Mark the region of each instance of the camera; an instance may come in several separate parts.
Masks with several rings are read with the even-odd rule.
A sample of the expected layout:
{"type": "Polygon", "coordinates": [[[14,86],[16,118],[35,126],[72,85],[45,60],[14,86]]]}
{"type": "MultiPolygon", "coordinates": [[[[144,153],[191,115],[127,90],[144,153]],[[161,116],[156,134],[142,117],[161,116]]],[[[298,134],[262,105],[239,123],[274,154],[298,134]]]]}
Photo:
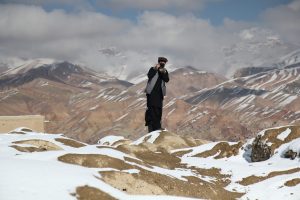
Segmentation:
{"type": "Polygon", "coordinates": [[[160,67],[163,68],[165,67],[165,63],[159,63],[160,67]]]}

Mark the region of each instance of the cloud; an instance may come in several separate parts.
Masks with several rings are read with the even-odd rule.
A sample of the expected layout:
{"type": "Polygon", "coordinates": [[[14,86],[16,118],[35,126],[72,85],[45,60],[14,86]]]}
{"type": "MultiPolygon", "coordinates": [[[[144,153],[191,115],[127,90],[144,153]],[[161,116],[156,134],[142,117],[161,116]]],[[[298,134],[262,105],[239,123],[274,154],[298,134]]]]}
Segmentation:
{"type": "Polygon", "coordinates": [[[138,0],[140,1],[132,0],[73,0],[1,0],[0,3],[5,4],[10,4],[12,3],[29,5],[46,6],[66,6],[73,9],[78,10],[92,10],[104,8],[114,10],[132,9],[145,10],[176,10],[176,12],[185,11],[198,11],[202,9],[207,2],[217,2],[223,0],[184,0],[186,1],[178,0],[138,0]]]}
{"type": "Polygon", "coordinates": [[[300,33],[300,28],[299,24],[300,18],[300,1],[298,0],[297,0],[292,2],[287,5],[277,6],[279,7],[271,8],[267,9],[262,15],[263,23],[272,29],[278,32],[284,38],[288,41],[295,44],[300,45],[300,41],[299,37],[300,33]]]}
{"type": "Polygon", "coordinates": [[[128,28],[131,24],[129,21],[106,16],[100,13],[91,12],[67,13],[63,10],[55,10],[48,12],[37,6],[13,5],[2,5],[0,8],[0,40],[1,44],[0,51],[3,54],[15,54],[16,56],[27,57],[52,56],[61,59],[73,59],[79,56],[85,50],[95,47],[97,43],[116,37],[124,30],[128,28]]]}
{"type": "Polygon", "coordinates": [[[163,10],[174,9],[177,11],[190,11],[201,10],[203,7],[208,1],[209,0],[184,0],[186,1],[178,0],[150,0],[152,1],[146,0],[141,0],[137,1],[133,0],[101,0],[97,1],[97,5],[101,7],[105,7],[113,9],[128,9],[126,8],[145,10],[163,10]]]}
{"type": "MultiPolygon", "coordinates": [[[[290,46],[285,43],[280,34],[270,29],[266,29],[263,24],[236,21],[229,19],[224,19],[223,25],[219,26],[212,25],[209,20],[199,18],[192,14],[173,15],[162,11],[145,11],[138,15],[135,22],[119,18],[108,16],[92,10],[81,10],[77,12],[67,12],[61,9],[54,9],[48,12],[40,6],[34,5],[8,4],[0,4],[0,58],[4,59],[13,57],[30,58],[48,57],[86,65],[95,69],[112,73],[121,73],[121,78],[132,77],[139,73],[146,73],[149,67],[157,62],[157,56],[166,56],[169,61],[167,66],[181,67],[187,65],[191,65],[202,70],[212,71],[229,76],[235,69],[247,66],[257,66],[274,61],[274,58],[281,56],[291,50],[290,46]]],[[[291,40],[296,40],[293,36],[297,30],[292,29],[291,40]]],[[[271,20],[265,20],[271,26],[271,20]]],[[[68,3],[68,0],[62,1],[68,3]]]]}

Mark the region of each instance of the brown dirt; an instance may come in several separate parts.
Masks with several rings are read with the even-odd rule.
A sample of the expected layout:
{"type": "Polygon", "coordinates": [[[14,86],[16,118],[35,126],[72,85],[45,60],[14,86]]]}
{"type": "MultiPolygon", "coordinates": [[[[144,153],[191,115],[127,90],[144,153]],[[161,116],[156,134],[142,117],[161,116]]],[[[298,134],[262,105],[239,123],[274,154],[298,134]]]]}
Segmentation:
{"type": "Polygon", "coordinates": [[[168,151],[175,149],[191,147],[200,145],[206,143],[207,143],[207,141],[198,139],[193,139],[189,137],[185,137],[166,131],[162,131],[158,137],[156,139],[154,143],[157,147],[163,148],[167,150],[168,151]]]}
{"type": "Polygon", "coordinates": [[[216,155],[214,158],[217,159],[234,156],[238,154],[239,150],[243,144],[242,142],[238,142],[237,144],[231,145],[230,146],[228,142],[220,142],[216,144],[212,149],[202,152],[193,156],[197,157],[201,157],[205,158],[216,155]]]}
{"type": "Polygon", "coordinates": [[[290,187],[296,186],[296,185],[300,184],[300,178],[296,178],[292,179],[288,181],[285,182],[284,185],[290,187]]]}
{"type": "Polygon", "coordinates": [[[191,148],[190,150],[186,150],[178,151],[171,154],[174,155],[178,157],[182,157],[184,155],[189,153],[193,151],[191,148]]]}
{"type": "Polygon", "coordinates": [[[24,147],[16,145],[12,145],[11,147],[12,147],[19,151],[26,152],[36,152],[47,151],[58,150],[62,150],[62,148],[51,142],[44,140],[32,139],[34,140],[24,140],[12,142],[15,144],[27,144],[35,146],[33,147],[24,147]]]}
{"type": "Polygon", "coordinates": [[[272,129],[266,130],[265,134],[263,135],[262,140],[267,141],[265,142],[270,142],[272,143],[271,148],[271,154],[273,154],[275,149],[276,149],[282,145],[300,137],[300,126],[288,126],[277,129],[272,129]],[[284,141],[281,140],[277,138],[278,135],[287,129],[288,128],[292,129],[291,130],[291,133],[286,137],[284,141]]]}
{"type": "Polygon", "coordinates": [[[104,192],[98,189],[99,188],[92,187],[85,185],[86,186],[81,186],[76,188],[76,194],[75,194],[78,200],[115,200],[117,199],[104,192]]]}
{"type": "Polygon", "coordinates": [[[173,169],[180,166],[181,159],[164,151],[158,152],[157,153],[149,151],[146,151],[142,152],[136,152],[134,153],[137,158],[142,160],[146,163],[150,165],[158,166],[164,168],[173,169]]]}
{"type": "Polygon", "coordinates": [[[63,138],[55,138],[55,142],[56,141],[63,143],[63,144],[71,147],[78,148],[85,146],[86,146],[86,145],[77,141],[69,139],[63,138]]]}
{"type": "Polygon", "coordinates": [[[12,131],[7,134],[27,134],[25,132],[19,131],[12,131]]]}
{"type": "Polygon", "coordinates": [[[254,175],[244,178],[240,181],[238,183],[242,185],[246,186],[263,181],[270,178],[281,175],[290,174],[295,173],[300,171],[300,168],[295,168],[291,169],[282,171],[274,171],[270,173],[266,176],[254,176],[254,175]]]}
{"type": "Polygon", "coordinates": [[[198,174],[203,176],[207,176],[216,178],[215,182],[214,180],[215,185],[222,186],[220,187],[225,187],[229,184],[231,183],[230,176],[231,175],[223,174],[221,173],[221,169],[212,167],[213,168],[205,169],[201,168],[197,168],[193,166],[194,167],[188,167],[198,174]]]}
{"type": "Polygon", "coordinates": [[[47,151],[45,148],[41,147],[24,147],[16,145],[11,145],[10,147],[14,148],[19,151],[22,152],[31,152],[29,153],[34,152],[40,152],[47,151]]]}
{"type": "Polygon", "coordinates": [[[204,181],[195,177],[185,177],[189,181],[184,181],[164,175],[158,173],[152,172],[139,168],[140,172],[138,173],[130,174],[123,172],[100,172],[103,180],[107,183],[120,190],[125,191],[131,194],[166,195],[182,196],[189,197],[211,199],[225,199],[223,200],[231,199],[239,198],[242,194],[225,190],[224,188],[218,185],[204,181]]]}
{"type": "Polygon", "coordinates": [[[176,167],[180,167],[180,165],[181,159],[167,152],[166,149],[158,147],[159,148],[150,151],[147,145],[119,145],[117,149],[123,152],[131,155],[141,160],[143,160],[143,164],[157,166],[170,169],[174,169],[176,167]]]}
{"type": "Polygon", "coordinates": [[[30,129],[26,128],[22,128],[21,131],[28,132],[34,132],[30,129]]]}
{"type": "Polygon", "coordinates": [[[124,144],[129,144],[133,141],[126,139],[122,139],[120,140],[119,140],[115,142],[112,144],[110,145],[115,146],[116,146],[124,144]]]}
{"type": "Polygon", "coordinates": [[[125,156],[124,159],[125,161],[134,163],[138,165],[142,165],[148,167],[149,168],[153,168],[153,166],[146,163],[142,161],[128,157],[125,156]]]}
{"type": "Polygon", "coordinates": [[[96,154],[75,154],[69,153],[71,154],[66,154],[57,158],[59,159],[57,160],[67,163],[79,165],[86,167],[95,168],[114,168],[120,170],[132,169],[135,167],[128,164],[121,160],[104,155],[96,154]]]}

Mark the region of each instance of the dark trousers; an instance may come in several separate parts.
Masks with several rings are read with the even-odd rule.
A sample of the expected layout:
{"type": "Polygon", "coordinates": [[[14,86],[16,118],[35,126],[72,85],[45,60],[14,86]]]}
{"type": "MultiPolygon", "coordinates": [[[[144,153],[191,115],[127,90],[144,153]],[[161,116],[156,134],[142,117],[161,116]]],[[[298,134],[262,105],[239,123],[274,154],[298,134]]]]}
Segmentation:
{"type": "Polygon", "coordinates": [[[148,126],[148,132],[150,132],[161,129],[161,123],[162,111],[162,107],[160,107],[148,106],[145,115],[146,126],[148,126]]]}

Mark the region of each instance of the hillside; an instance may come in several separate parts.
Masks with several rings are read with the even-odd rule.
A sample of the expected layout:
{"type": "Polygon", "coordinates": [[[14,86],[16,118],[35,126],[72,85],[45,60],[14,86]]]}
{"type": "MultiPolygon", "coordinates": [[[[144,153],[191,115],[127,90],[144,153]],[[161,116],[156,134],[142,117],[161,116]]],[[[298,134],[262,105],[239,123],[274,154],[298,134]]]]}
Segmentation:
{"type": "MultiPolygon", "coordinates": [[[[286,125],[300,125],[299,79],[300,73],[299,52],[295,51],[283,57],[278,63],[262,68],[244,68],[242,72],[234,78],[229,79],[217,74],[199,70],[190,66],[170,70],[170,80],[167,84],[167,95],[164,101],[164,105],[162,121],[163,127],[177,134],[214,141],[222,140],[235,141],[253,137],[255,132],[270,127],[286,125]]],[[[140,81],[135,84],[109,76],[104,73],[98,73],[88,68],[67,62],[57,62],[37,60],[4,72],[0,76],[0,115],[42,114],[46,116],[46,132],[53,133],[63,133],[72,138],[83,142],[94,143],[100,138],[108,135],[121,134],[126,138],[135,139],[147,133],[144,120],[146,105],[146,97],[143,91],[146,84],[146,71],[140,81]]]]}
{"type": "Polygon", "coordinates": [[[0,168],[0,199],[90,199],[178,199],[194,198],[201,199],[281,199],[299,199],[300,179],[299,157],[300,151],[300,126],[287,126],[263,130],[257,136],[246,141],[230,142],[210,142],[202,140],[179,136],[168,131],[154,131],[134,141],[129,140],[121,136],[108,136],[99,140],[97,144],[90,145],[70,139],[61,134],[36,133],[27,128],[19,128],[8,133],[0,134],[1,163],[0,168]]]}

